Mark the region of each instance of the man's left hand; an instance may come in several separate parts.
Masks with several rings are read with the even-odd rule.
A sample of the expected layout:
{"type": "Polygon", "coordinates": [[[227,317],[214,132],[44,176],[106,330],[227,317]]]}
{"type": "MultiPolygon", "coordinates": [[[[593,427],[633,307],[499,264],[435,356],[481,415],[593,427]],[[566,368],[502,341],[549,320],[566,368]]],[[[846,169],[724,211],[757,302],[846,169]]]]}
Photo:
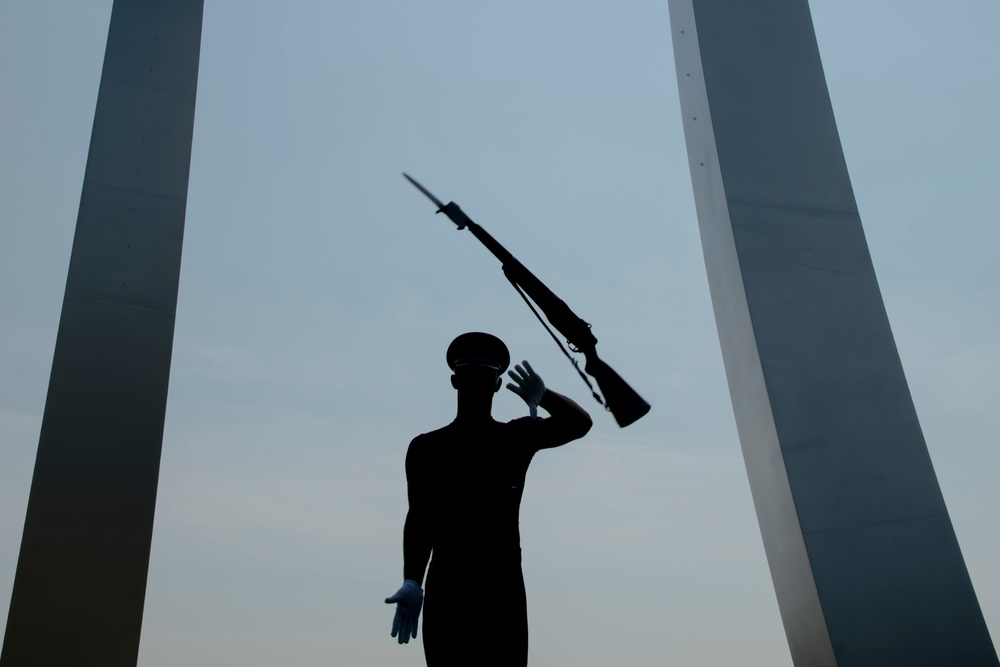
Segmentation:
{"type": "Polygon", "coordinates": [[[396,610],[391,629],[391,637],[398,637],[398,644],[408,643],[411,638],[416,638],[417,632],[418,618],[421,610],[423,599],[423,592],[418,582],[411,580],[405,580],[403,586],[393,595],[385,599],[385,604],[397,604],[396,610]]]}

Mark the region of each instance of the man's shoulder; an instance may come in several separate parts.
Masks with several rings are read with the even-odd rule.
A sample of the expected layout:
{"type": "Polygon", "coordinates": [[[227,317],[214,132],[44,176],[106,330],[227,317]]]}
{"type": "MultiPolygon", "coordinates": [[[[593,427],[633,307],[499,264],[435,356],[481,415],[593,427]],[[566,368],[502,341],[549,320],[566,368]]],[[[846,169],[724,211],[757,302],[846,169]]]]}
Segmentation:
{"type": "Polygon", "coordinates": [[[450,433],[452,429],[450,424],[428,432],[419,434],[411,440],[410,447],[423,447],[430,446],[437,442],[445,441],[451,437],[450,433]]]}
{"type": "Polygon", "coordinates": [[[543,420],[537,418],[533,418],[529,416],[523,416],[503,423],[503,427],[511,429],[530,429],[543,420]]]}
{"type": "Polygon", "coordinates": [[[438,444],[442,441],[441,428],[437,430],[419,434],[411,440],[406,453],[406,464],[408,472],[418,470],[431,463],[435,457],[435,451],[439,449],[438,444]]]}
{"type": "Polygon", "coordinates": [[[504,426],[514,429],[530,429],[543,427],[547,422],[551,421],[552,417],[538,417],[522,416],[504,423],[504,426]]]}
{"type": "Polygon", "coordinates": [[[525,416],[501,424],[501,432],[504,439],[516,444],[522,444],[532,448],[537,448],[540,444],[539,439],[546,440],[547,430],[544,426],[544,419],[525,416]]]}

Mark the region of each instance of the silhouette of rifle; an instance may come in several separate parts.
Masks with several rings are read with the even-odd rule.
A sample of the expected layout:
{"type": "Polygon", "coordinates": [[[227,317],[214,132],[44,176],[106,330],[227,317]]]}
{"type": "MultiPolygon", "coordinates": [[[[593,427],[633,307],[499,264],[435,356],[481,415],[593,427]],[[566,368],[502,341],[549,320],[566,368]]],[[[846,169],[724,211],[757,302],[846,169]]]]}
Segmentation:
{"type": "Polygon", "coordinates": [[[505,275],[545,327],[591,390],[593,397],[611,412],[620,427],[628,426],[647,414],[651,407],[610,367],[596,353],[597,340],[591,330],[591,325],[580,318],[527,268],[480,226],[474,222],[453,201],[445,205],[413,178],[404,172],[404,177],[439,207],[437,213],[445,213],[461,230],[466,228],[500,260],[505,275]],[[595,379],[604,396],[603,400],[580,368],[532,305],[532,301],[538,306],[552,325],[565,337],[571,349],[585,356],[584,370],[595,379]]]}

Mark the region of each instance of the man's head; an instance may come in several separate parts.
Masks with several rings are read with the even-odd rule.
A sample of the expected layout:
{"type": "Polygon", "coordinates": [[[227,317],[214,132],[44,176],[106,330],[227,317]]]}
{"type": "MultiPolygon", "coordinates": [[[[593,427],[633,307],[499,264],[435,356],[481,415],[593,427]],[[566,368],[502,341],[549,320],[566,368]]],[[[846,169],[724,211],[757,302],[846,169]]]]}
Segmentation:
{"type": "Polygon", "coordinates": [[[502,375],[509,365],[510,357],[507,347],[500,339],[490,334],[478,332],[470,332],[458,336],[450,345],[446,354],[447,363],[454,373],[451,381],[454,388],[462,390],[482,391],[492,393],[499,390],[502,383],[502,375]]]}

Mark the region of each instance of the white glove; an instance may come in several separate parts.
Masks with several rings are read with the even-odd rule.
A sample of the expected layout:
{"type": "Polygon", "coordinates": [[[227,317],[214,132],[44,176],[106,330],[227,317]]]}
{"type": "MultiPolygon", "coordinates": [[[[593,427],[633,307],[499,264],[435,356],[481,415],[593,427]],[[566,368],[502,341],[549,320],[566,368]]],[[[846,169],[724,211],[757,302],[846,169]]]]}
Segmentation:
{"type": "Polygon", "coordinates": [[[507,371],[509,376],[514,382],[506,385],[508,389],[521,397],[528,405],[531,418],[537,418],[537,407],[545,392],[544,382],[540,376],[535,373],[529,363],[525,360],[520,364],[516,365],[514,370],[507,371]]]}
{"type": "Polygon", "coordinates": [[[421,610],[423,599],[423,591],[415,580],[405,580],[403,584],[395,594],[385,599],[385,604],[397,604],[391,631],[391,637],[398,637],[398,644],[406,644],[411,637],[416,639],[418,618],[421,610]]]}

